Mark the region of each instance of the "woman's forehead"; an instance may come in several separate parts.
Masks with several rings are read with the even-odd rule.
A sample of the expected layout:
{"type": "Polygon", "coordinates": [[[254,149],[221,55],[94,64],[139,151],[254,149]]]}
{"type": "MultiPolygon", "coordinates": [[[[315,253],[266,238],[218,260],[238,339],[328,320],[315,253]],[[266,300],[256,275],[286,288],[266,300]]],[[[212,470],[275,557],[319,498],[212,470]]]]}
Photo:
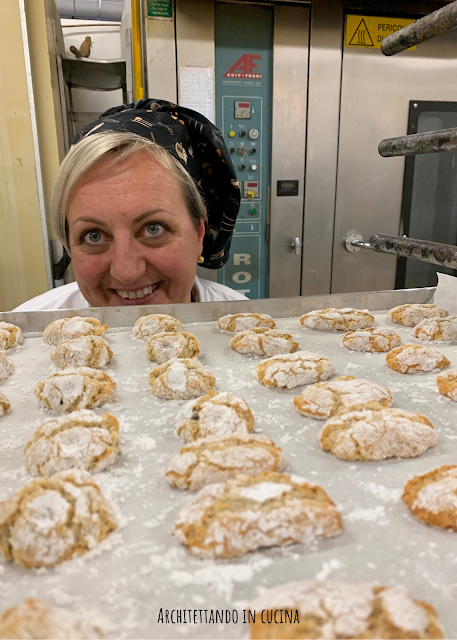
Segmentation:
{"type": "Polygon", "coordinates": [[[101,161],[88,172],[77,183],[69,199],[67,209],[67,216],[69,220],[83,208],[87,210],[93,209],[99,212],[120,210],[124,212],[131,212],[132,216],[136,216],[139,210],[161,207],[172,210],[186,207],[178,179],[171,171],[160,164],[147,153],[133,153],[128,156],[114,163],[107,161],[101,161]]]}

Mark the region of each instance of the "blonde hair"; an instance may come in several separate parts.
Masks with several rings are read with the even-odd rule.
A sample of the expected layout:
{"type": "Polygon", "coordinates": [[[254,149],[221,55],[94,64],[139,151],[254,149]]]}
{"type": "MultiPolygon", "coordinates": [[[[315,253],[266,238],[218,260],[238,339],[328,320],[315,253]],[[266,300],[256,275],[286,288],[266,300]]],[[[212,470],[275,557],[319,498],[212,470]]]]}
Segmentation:
{"type": "Polygon", "coordinates": [[[50,206],[50,218],[52,226],[58,238],[69,252],[68,239],[68,227],[66,219],[66,210],[69,198],[78,181],[101,160],[105,159],[113,164],[121,161],[133,153],[141,151],[145,151],[164,168],[170,171],[178,180],[181,186],[183,197],[188,209],[193,224],[197,228],[201,220],[207,218],[205,205],[201,194],[196,184],[190,175],[178,161],[167,151],[157,143],[130,132],[124,132],[106,131],[88,136],[72,147],[62,163],[54,183],[50,206]]]}

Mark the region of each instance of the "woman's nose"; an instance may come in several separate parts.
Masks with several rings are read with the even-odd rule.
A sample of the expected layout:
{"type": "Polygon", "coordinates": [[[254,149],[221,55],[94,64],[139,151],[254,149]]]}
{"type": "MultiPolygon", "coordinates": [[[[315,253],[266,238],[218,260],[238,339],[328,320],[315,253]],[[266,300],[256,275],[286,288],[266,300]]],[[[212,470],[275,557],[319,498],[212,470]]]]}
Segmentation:
{"type": "Polygon", "coordinates": [[[121,239],[114,242],[111,248],[110,274],[112,278],[118,282],[126,285],[133,284],[146,272],[146,262],[142,256],[141,251],[134,239],[121,239]]]}

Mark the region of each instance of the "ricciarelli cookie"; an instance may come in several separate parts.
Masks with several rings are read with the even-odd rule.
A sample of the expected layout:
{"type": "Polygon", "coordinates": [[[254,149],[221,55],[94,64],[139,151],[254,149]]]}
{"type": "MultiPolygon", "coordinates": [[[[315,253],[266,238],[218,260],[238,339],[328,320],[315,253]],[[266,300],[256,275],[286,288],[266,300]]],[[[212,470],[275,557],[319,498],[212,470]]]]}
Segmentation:
{"type": "Polygon", "coordinates": [[[444,465],[413,477],[405,485],[402,497],[412,514],[420,520],[428,524],[442,528],[450,528],[457,532],[457,465],[444,465]]]}
{"type": "Polygon", "coordinates": [[[46,344],[53,345],[57,345],[64,341],[89,335],[100,336],[108,329],[108,325],[101,325],[100,321],[94,318],[88,317],[82,317],[76,316],[72,318],[63,318],[50,323],[43,331],[43,340],[46,344]]]}
{"type": "Polygon", "coordinates": [[[419,345],[410,344],[406,344],[391,350],[386,357],[386,363],[393,370],[403,374],[413,374],[423,372],[431,372],[449,366],[450,362],[445,356],[438,351],[432,348],[419,345]]]}
{"type": "Polygon", "coordinates": [[[148,339],[145,345],[145,350],[150,360],[162,364],[174,358],[192,358],[197,356],[200,352],[200,344],[197,338],[189,332],[180,331],[178,332],[167,332],[155,334],[148,339]]]}
{"type": "Polygon", "coordinates": [[[50,476],[58,472],[75,468],[85,470],[91,473],[98,473],[112,464],[119,454],[119,424],[114,415],[105,412],[101,417],[89,410],[73,411],[74,412],[59,418],[52,418],[45,421],[36,429],[24,448],[25,465],[31,476],[50,476]]]}
{"type": "Polygon", "coordinates": [[[453,368],[439,374],[438,375],[436,380],[439,392],[457,403],[457,369],[453,368]]]}
{"type": "Polygon", "coordinates": [[[0,391],[0,417],[4,415],[4,413],[10,409],[10,404],[8,400],[4,394],[0,391]]]}
{"type": "Polygon", "coordinates": [[[87,367],[67,368],[61,372],[52,374],[44,380],[37,383],[35,389],[35,393],[42,406],[59,411],[69,412],[82,409],[89,409],[100,406],[109,400],[114,393],[117,386],[109,375],[99,370],[87,367]]]}
{"type": "Polygon", "coordinates": [[[313,353],[305,351],[300,351],[293,354],[274,356],[265,360],[258,364],[256,371],[257,377],[262,384],[272,387],[292,388],[310,384],[329,378],[334,372],[334,367],[330,360],[323,356],[313,353]]]}
{"type": "Polygon", "coordinates": [[[50,477],[32,480],[0,504],[0,549],[5,559],[27,568],[52,567],[72,557],[81,555],[95,547],[117,528],[117,521],[112,505],[103,495],[91,475],[84,471],[75,470],[63,471],[50,477]]]}
{"type": "Polygon", "coordinates": [[[413,327],[423,320],[430,318],[442,318],[448,316],[448,312],[443,309],[432,304],[407,304],[403,305],[397,306],[388,311],[387,318],[394,323],[409,327],[413,327]]]}
{"type": "Polygon", "coordinates": [[[189,442],[215,435],[245,435],[253,431],[254,425],[254,418],[247,402],[242,397],[226,392],[217,393],[212,389],[209,393],[185,404],[177,416],[177,433],[184,441],[189,442]]]}
{"type": "Polygon", "coordinates": [[[249,604],[250,617],[250,639],[259,639],[267,637],[271,639],[312,638],[354,638],[376,639],[385,638],[408,639],[444,638],[444,632],[434,608],[426,602],[414,599],[403,585],[385,587],[377,584],[322,581],[304,581],[285,584],[266,591],[249,604]],[[268,636],[264,633],[267,622],[268,636]]]}
{"type": "Polygon", "coordinates": [[[4,353],[5,352],[0,351],[0,380],[6,379],[13,373],[14,369],[14,365],[11,359],[8,358],[4,353]]]}
{"type": "Polygon", "coordinates": [[[168,399],[188,400],[208,393],[215,386],[216,381],[210,370],[204,367],[197,358],[176,358],[154,368],[149,375],[149,382],[153,394],[161,398],[168,399]]]}
{"type": "Polygon", "coordinates": [[[174,457],[165,469],[165,476],[169,484],[180,489],[198,490],[209,483],[222,482],[239,474],[243,474],[252,476],[264,471],[278,472],[283,470],[287,463],[282,449],[276,447],[273,441],[262,435],[235,435],[212,436],[201,438],[183,447],[178,455],[174,457]]]}
{"type": "Polygon", "coordinates": [[[416,339],[426,342],[434,341],[446,343],[450,343],[457,342],[457,315],[453,315],[445,318],[432,318],[424,320],[414,327],[413,334],[416,339]]]}
{"type": "Polygon", "coordinates": [[[136,339],[146,340],[152,336],[159,333],[171,333],[183,331],[182,323],[177,319],[172,316],[164,314],[150,314],[152,315],[143,316],[138,319],[133,327],[132,334],[136,339]]]}
{"type": "Polygon", "coordinates": [[[70,367],[81,367],[102,368],[110,362],[113,356],[113,352],[110,346],[104,338],[92,335],[80,337],[62,342],[51,352],[50,357],[51,361],[59,368],[64,369],[70,367]]]}
{"type": "Polygon", "coordinates": [[[218,319],[218,326],[221,330],[235,333],[258,327],[270,328],[270,329],[274,328],[276,324],[269,314],[247,313],[239,313],[237,314],[229,314],[218,319]]]}
{"type": "Polygon", "coordinates": [[[400,338],[394,331],[384,328],[368,328],[349,332],[343,337],[343,346],[350,350],[361,352],[385,352],[389,351],[393,348],[399,346],[401,342],[400,338]]]}
{"type": "Polygon", "coordinates": [[[391,407],[392,401],[392,396],[389,390],[377,384],[364,379],[358,379],[349,375],[342,377],[338,377],[329,382],[322,382],[309,386],[298,396],[294,397],[294,404],[301,413],[308,416],[321,419],[327,419],[334,416],[343,411],[349,410],[352,406],[370,403],[376,403],[381,408],[391,407]]]}
{"type": "Polygon", "coordinates": [[[350,308],[337,309],[335,308],[328,308],[323,310],[315,310],[301,316],[300,319],[300,324],[307,329],[322,331],[347,331],[372,327],[376,318],[366,310],[358,310],[350,308]]]}
{"type": "Polygon", "coordinates": [[[180,511],[171,530],[181,543],[187,546],[191,553],[202,558],[216,557],[221,558],[241,557],[250,551],[263,547],[288,545],[297,542],[309,542],[319,538],[333,537],[341,533],[343,525],[340,512],[322,488],[294,475],[266,472],[253,476],[240,475],[223,483],[210,484],[201,489],[192,501],[180,511]]]}
{"type": "Polygon", "coordinates": [[[320,433],[319,440],[322,449],[329,451],[339,458],[346,460],[382,460],[393,457],[400,458],[407,458],[419,456],[437,443],[437,436],[430,421],[422,415],[405,410],[388,408],[380,409],[378,405],[367,404],[341,413],[327,421],[320,433]]]}
{"type": "Polygon", "coordinates": [[[291,335],[277,330],[259,327],[237,333],[230,339],[230,346],[235,350],[241,353],[246,354],[264,356],[271,356],[293,352],[298,348],[298,344],[293,340],[291,335]]]}
{"type": "Polygon", "coordinates": [[[82,640],[102,639],[106,637],[100,628],[91,624],[88,620],[83,619],[70,610],[48,606],[42,599],[28,598],[18,605],[5,610],[0,616],[0,639],[11,639],[48,638],[65,639],[78,638],[82,640]]]}
{"type": "Polygon", "coordinates": [[[13,324],[5,322],[0,322],[0,350],[8,350],[12,348],[17,345],[23,344],[24,338],[21,329],[17,326],[13,324]]]}

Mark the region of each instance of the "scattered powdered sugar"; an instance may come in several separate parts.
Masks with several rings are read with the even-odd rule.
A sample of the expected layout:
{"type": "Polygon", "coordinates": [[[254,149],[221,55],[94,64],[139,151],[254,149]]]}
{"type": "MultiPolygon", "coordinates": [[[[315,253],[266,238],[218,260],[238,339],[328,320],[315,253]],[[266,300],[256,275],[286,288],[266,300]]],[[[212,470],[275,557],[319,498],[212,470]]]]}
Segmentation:
{"type": "Polygon", "coordinates": [[[379,499],[385,502],[397,502],[401,499],[402,489],[400,488],[391,488],[368,481],[366,482],[360,482],[361,488],[371,493],[379,499]]]}
{"type": "Polygon", "coordinates": [[[189,585],[201,585],[216,590],[228,603],[232,599],[234,590],[239,583],[248,583],[254,578],[256,574],[273,565],[273,559],[259,557],[250,559],[249,563],[226,564],[222,565],[212,561],[207,561],[207,565],[203,568],[190,572],[190,571],[177,570],[171,572],[170,579],[177,587],[181,587],[189,585]]]}
{"type": "Polygon", "coordinates": [[[316,580],[323,580],[327,579],[330,574],[335,571],[338,571],[344,568],[345,565],[339,560],[337,558],[333,558],[328,562],[324,562],[322,568],[316,575],[316,580]]]}
{"type": "Polygon", "coordinates": [[[358,522],[362,521],[369,522],[382,526],[389,524],[389,521],[386,515],[384,506],[380,505],[372,508],[360,508],[356,509],[349,513],[344,516],[345,521],[354,522],[358,522]]]}

